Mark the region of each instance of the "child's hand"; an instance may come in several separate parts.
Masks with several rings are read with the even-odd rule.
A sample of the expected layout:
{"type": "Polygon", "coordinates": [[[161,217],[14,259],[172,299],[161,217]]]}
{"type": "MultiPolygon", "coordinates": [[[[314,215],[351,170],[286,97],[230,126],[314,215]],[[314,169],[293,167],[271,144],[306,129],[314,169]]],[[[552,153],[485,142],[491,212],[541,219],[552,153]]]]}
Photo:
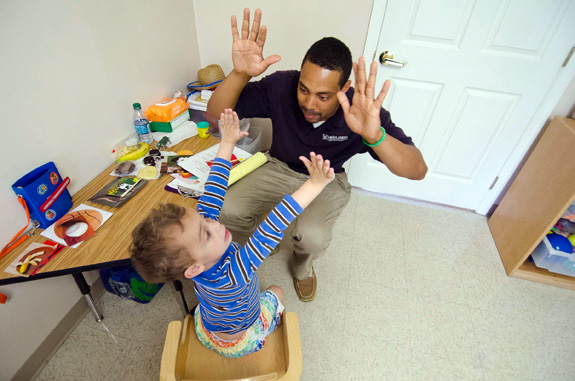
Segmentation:
{"type": "Polygon", "coordinates": [[[321,186],[322,188],[332,181],[335,177],[334,169],[330,167],[330,160],[325,160],[324,162],[322,155],[317,155],[313,152],[310,152],[310,160],[303,156],[299,157],[306,167],[310,175],[310,180],[313,184],[321,186]]]}
{"type": "Polygon", "coordinates": [[[248,132],[244,132],[240,131],[239,126],[239,119],[236,112],[228,108],[220,115],[220,124],[219,128],[220,130],[221,142],[231,144],[233,145],[243,137],[248,135],[248,132]]]}
{"type": "Polygon", "coordinates": [[[306,167],[311,177],[301,185],[292,195],[293,199],[303,208],[307,207],[323,190],[335,177],[334,169],[330,167],[329,159],[324,161],[322,155],[317,155],[313,152],[310,152],[310,160],[303,156],[299,157],[306,167]]]}

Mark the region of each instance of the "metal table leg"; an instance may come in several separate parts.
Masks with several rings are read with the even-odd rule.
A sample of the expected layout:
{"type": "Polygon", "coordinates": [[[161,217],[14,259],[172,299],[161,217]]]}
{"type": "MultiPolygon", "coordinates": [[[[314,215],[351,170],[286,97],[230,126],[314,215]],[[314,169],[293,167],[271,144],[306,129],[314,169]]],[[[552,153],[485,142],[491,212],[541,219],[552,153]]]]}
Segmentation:
{"type": "Polygon", "coordinates": [[[179,280],[174,280],[173,283],[175,290],[180,293],[182,299],[184,310],[184,315],[186,315],[190,313],[190,311],[187,304],[184,293],[183,292],[183,286],[181,281],[179,280]]]}
{"type": "Polygon", "coordinates": [[[101,322],[103,319],[103,317],[99,311],[98,311],[96,306],[90,293],[90,287],[87,283],[82,272],[72,274],[72,275],[77,285],[85,299],[94,317],[97,322],[101,322]]]}

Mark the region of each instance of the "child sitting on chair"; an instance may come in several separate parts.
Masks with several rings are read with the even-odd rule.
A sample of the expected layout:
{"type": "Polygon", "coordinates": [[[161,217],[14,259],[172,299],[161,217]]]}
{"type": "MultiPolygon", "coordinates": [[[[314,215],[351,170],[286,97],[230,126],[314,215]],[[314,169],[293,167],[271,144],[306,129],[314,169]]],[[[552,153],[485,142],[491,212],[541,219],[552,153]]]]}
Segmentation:
{"type": "Polygon", "coordinates": [[[224,201],[231,165],[230,160],[235,143],[248,133],[240,132],[237,114],[228,108],[220,117],[221,142],[205,185],[205,192],[198,201],[196,210],[171,204],[164,204],[155,209],[137,226],[132,235],[131,258],[138,272],[149,282],[164,282],[185,277],[193,280],[199,304],[195,311],[195,330],[200,341],[207,347],[226,357],[241,357],[261,349],[267,336],[277,328],[283,309],[283,290],[277,286],[272,286],[263,293],[259,293],[257,270],[263,261],[282,239],[284,230],[315,198],[335,176],[328,160],[324,161],[321,156],[310,152],[310,159],[300,157],[310,173],[309,179],[291,195],[287,195],[270,213],[243,247],[232,241],[231,233],[217,221],[224,201]]]}

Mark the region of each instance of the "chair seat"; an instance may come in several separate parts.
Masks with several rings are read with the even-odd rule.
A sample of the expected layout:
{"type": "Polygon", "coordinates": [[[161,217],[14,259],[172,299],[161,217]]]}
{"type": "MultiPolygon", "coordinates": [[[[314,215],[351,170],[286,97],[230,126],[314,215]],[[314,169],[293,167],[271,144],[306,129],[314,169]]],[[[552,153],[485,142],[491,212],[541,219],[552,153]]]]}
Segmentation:
{"type": "Polygon", "coordinates": [[[283,314],[282,323],[266,340],[264,347],[258,352],[236,359],[226,358],[202,345],[195,333],[193,315],[187,315],[183,323],[179,321],[173,321],[169,324],[162,358],[160,375],[162,380],[187,380],[191,381],[202,380],[299,380],[302,370],[302,357],[301,344],[297,314],[293,312],[283,314]]]}

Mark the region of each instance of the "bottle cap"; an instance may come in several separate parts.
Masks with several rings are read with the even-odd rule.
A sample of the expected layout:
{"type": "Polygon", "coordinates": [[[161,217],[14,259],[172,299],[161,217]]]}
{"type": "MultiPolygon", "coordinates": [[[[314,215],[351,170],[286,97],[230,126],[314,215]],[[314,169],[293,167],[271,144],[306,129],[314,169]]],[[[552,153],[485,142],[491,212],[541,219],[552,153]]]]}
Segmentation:
{"type": "Polygon", "coordinates": [[[141,107],[140,103],[134,103],[133,106],[134,110],[140,110],[141,108],[141,107]]]}

